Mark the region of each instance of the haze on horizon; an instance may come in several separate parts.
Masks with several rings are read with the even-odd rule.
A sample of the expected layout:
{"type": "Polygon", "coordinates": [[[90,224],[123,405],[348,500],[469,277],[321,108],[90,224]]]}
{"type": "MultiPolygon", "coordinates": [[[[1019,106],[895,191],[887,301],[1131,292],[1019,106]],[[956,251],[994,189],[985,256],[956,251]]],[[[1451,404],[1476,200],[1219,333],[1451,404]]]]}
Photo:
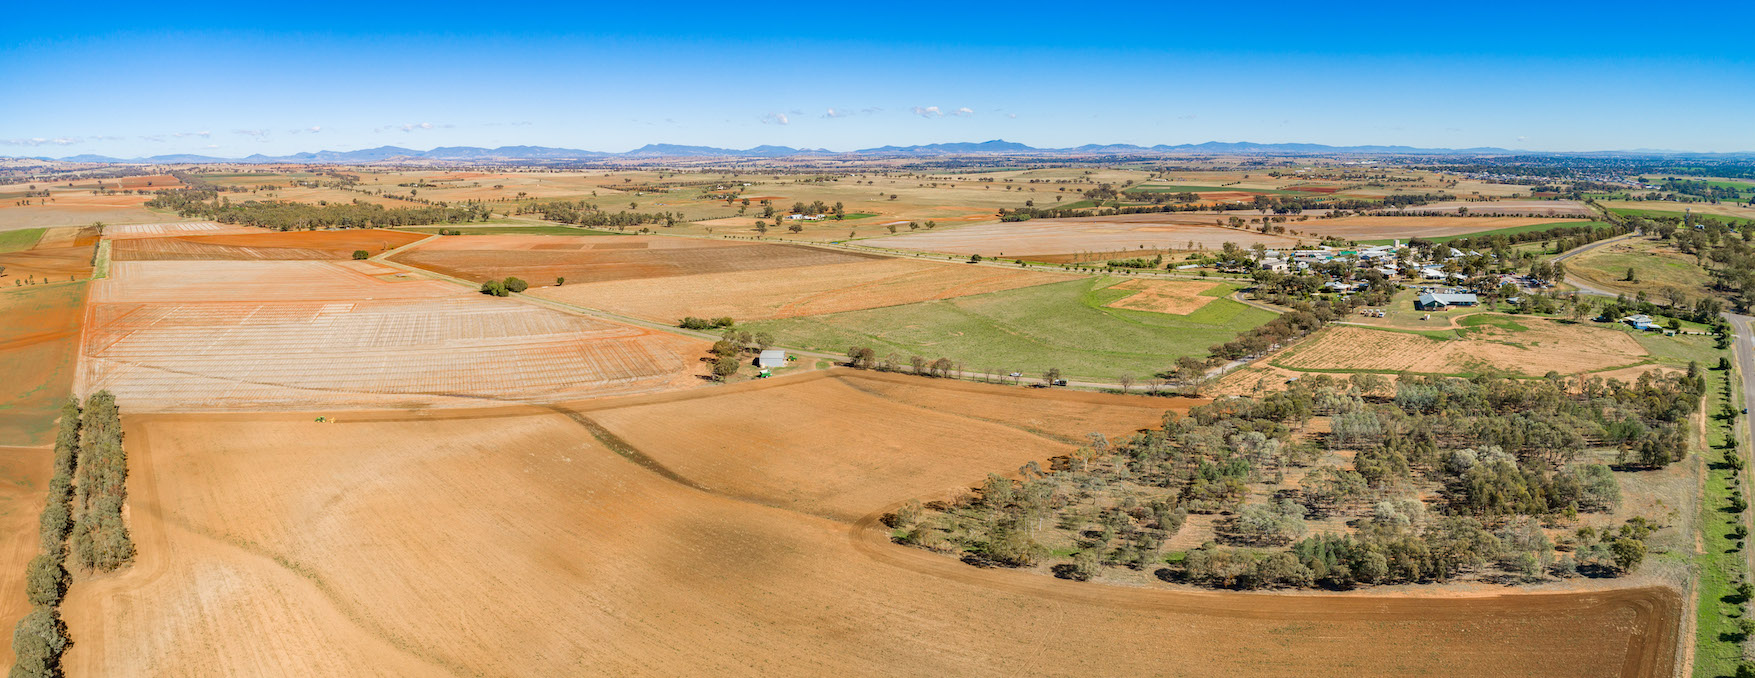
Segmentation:
{"type": "Polygon", "coordinates": [[[766,144],[844,151],[867,147],[1003,139],[1045,148],[1097,143],[1167,144],[1238,141],[1463,148],[1485,146],[1546,151],[1665,149],[1708,152],[1755,151],[1755,62],[1741,45],[1752,11],[1741,4],[1668,14],[1630,3],[1596,3],[1589,10],[1495,2],[1458,10],[1370,4],[1323,7],[1259,2],[1243,12],[1228,6],[1131,7],[1108,14],[1071,14],[1060,5],[933,5],[929,11],[843,6],[551,6],[517,2],[480,6],[428,6],[414,12],[326,3],[290,7],[195,3],[155,12],[128,5],[81,5],[76,14],[38,3],[14,8],[0,31],[0,80],[12,101],[0,113],[0,156],[145,156],[180,153],[233,157],[376,147],[541,145],[615,152],[657,142],[742,148],[766,144]]]}

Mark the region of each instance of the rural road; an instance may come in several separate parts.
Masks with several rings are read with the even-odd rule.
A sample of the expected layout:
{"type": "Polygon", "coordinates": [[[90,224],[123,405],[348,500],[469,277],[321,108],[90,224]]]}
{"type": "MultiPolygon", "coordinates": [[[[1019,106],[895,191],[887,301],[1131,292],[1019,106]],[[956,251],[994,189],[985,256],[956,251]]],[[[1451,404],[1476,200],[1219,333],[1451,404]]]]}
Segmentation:
{"type": "MultiPolygon", "coordinates": [[[[1749,404],[1749,394],[1755,393],[1755,328],[1750,324],[1755,321],[1755,317],[1728,312],[1723,314],[1731,326],[1734,338],[1733,349],[1737,369],[1741,375],[1742,382],[1741,387],[1742,402],[1732,404],[1739,409],[1747,408],[1749,404]]],[[[1744,450],[1744,455],[1749,454],[1749,443],[1755,440],[1755,419],[1743,416],[1744,423],[1748,436],[1739,436],[1740,449],[1744,450]]],[[[1746,555],[1749,559],[1748,566],[1755,572],[1755,550],[1749,550],[1746,555]]],[[[1741,480],[1747,478],[1747,474],[1738,474],[1737,478],[1741,480]]],[[[1703,416],[1711,417],[1713,413],[1704,411],[1703,416]]]]}
{"type": "MultiPolygon", "coordinates": [[[[1641,234],[1633,233],[1588,244],[1568,251],[1553,258],[1551,262],[1560,262],[1600,247],[1639,236],[1641,234]]],[[[1598,296],[1617,297],[1619,293],[1606,290],[1584,281],[1569,272],[1566,277],[1566,282],[1576,288],[1579,293],[1598,296]]]]}

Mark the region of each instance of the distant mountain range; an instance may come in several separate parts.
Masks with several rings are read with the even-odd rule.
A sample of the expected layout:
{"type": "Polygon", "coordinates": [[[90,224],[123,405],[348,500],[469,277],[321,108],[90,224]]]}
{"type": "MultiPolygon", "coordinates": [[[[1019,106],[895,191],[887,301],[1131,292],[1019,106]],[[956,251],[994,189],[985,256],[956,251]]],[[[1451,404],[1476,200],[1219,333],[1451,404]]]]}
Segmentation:
{"type": "MultiPolygon", "coordinates": [[[[974,155],[1019,156],[1144,155],[1206,154],[1321,155],[1353,154],[1358,155],[1657,155],[1748,156],[1755,152],[1720,154],[1691,154],[1673,151],[1610,151],[1586,153],[1547,153],[1488,147],[1457,149],[1420,148],[1405,146],[1336,146],[1302,143],[1211,142],[1175,145],[1090,144],[1068,148],[1038,148],[1015,142],[993,140],[984,142],[943,143],[907,146],[885,146],[844,152],[765,145],[743,150],[704,146],[652,144],[620,153],[537,146],[508,146],[490,149],[464,146],[440,147],[422,151],[394,146],[348,151],[319,151],[280,156],[252,155],[240,159],[188,154],[163,155],[128,159],[86,154],[57,159],[68,162],[171,164],[196,163],[261,163],[361,164],[394,161],[448,161],[452,162],[597,160],[604,161],[667,158],[801,158],[928,157],[974,155]]],[[[34,157],[45,162],[56,158],[34,157]]]]}

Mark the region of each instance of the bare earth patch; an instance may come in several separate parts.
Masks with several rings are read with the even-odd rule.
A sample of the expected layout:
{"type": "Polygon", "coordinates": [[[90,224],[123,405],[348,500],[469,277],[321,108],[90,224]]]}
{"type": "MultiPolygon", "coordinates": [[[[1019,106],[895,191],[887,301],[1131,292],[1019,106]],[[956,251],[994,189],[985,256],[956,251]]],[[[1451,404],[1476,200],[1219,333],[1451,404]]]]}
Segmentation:
{"type": "Polygon", "coordinates": [[[1137,279],[1116,284],[1112,289],[1138,290],[1133,294],[1106,305],[1112,307],[1148,311],[1177,315],[1188,315],[1218,298],[1200,294],[1214,288],[1218,283],[1199,281],[1148,280],[1137,279]]]}

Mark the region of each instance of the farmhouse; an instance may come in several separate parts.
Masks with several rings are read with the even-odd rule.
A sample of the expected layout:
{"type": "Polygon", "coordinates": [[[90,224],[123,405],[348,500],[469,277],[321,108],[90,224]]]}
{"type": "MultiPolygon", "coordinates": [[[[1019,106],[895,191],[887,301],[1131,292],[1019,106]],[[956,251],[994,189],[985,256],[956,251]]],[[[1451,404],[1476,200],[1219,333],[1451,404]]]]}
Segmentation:
{"type": "Polygon", "coordinates": [[[787,360],[787,356],[785,350],[773,349],[769,349],[761,351],[755,363],[757,367],[768,368],[784,366],[787,360]]]}
{"type": "Polygon", "coordinates": [[[1628,316],[1620,319],[1620,322],[1627,324],[1636,329],[1644,331],[1655,331],[1661,329],[1659,325],[1649,315],[1641,314],[1628,316]]]}
{"type": "Polygon", "coordinates": [[[1457,306],[1474,306],[1478,304],[1477,294],[1461,294],[1424,293],[1417,298],[1415,305],[1418,310],[1443,310],[1457,306]]]}

